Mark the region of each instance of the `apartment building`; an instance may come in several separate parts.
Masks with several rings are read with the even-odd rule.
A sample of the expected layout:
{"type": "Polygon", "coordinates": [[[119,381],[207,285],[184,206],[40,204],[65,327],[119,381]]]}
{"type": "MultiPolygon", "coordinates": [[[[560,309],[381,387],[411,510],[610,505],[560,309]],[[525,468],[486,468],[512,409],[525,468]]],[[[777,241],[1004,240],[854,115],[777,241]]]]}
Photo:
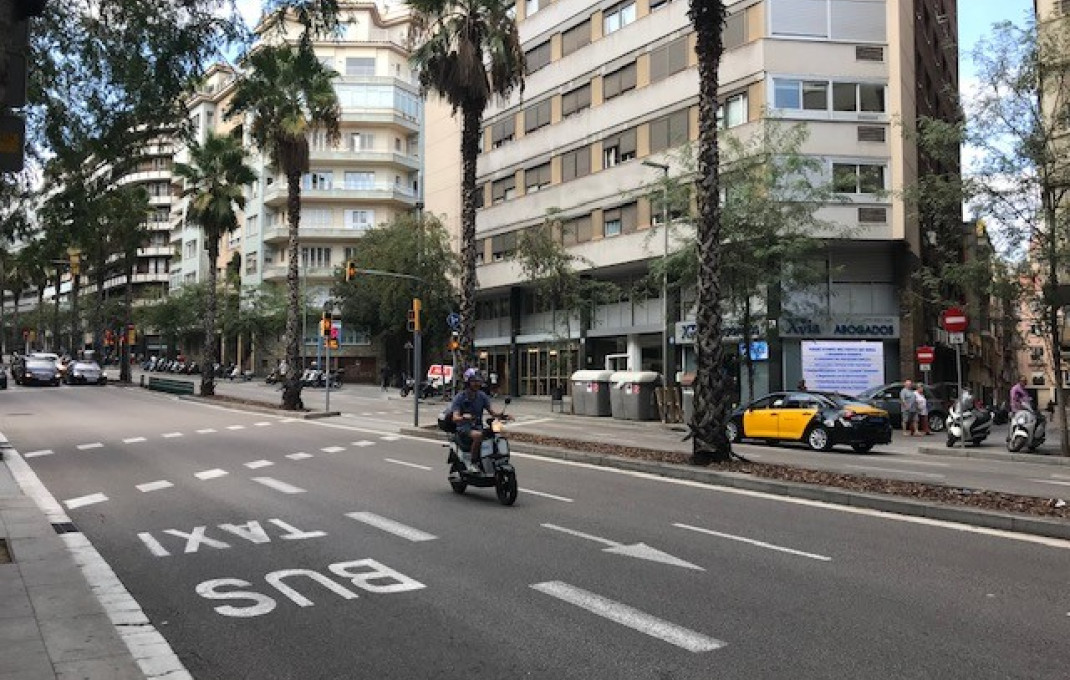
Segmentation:
{"type": "MultiPolygon", "coordinates": [[[[660,296],[633,292],[652,259],[662,255],[661,226],[641,188],[656,181],[660,172],[642,161],[669,165],[672,176],[685,173],[677,149],[698,139],[698,80],[693,34],[684,0],[521,0],[515,10],[530,72],[524,93],[488,110],[477,174],[483,200],[477,218],[479,298],[476,342],[483,365],[503,376],[515,394],[546,394],[576,368],[627,367],[634,370],[665,370],[661,334],[666,325],[672,330],[669,373],[692,370],[693,293],[668,301],[669,319],[663,319],[660,296]],[[550,209],[564,222],[563,244],[587,262],[585,274],[618,283],[621,298],[572,323],[567,336],[524,279],[512,254],[520,231],[543,222],[550,209]]],[[[828,348],[866,349],[865,380],[890,380],[913,373],[913,347],[934,333],[922,316],[904,305],[900,294],[924,245],[898,194],[919,172],[919,156],[895,123],[924,114],[951,117],[955,108],[943,93],[957,90],[956,0],[737,0],[729,3],[720,76],[722,130],[747,136],[767,115],[807,123],[810,135],[803,152],[820,160],[826,177],[844,189],[840,201],[821,207],[820,216],[840,226],[819,263],[828,282],[802,305],[787,292],[781,311],[761,311],[756,330],[771,337],[767,355],[759,349],[757,393],[794,383],[814,370],[810,362],[828,348]]],[[[437,153],[427,159],[427,194],[430,200],[459,185],[456,158],[437,153]]],[[[427,114],[432,137],[442,141],[454,133],[438,112],[427,114]]],[[[738,344],[739,319],[725,318],[729,343],[738,344]]]]}
{"type": "MultiPolygon", "coordinates": [[[[422,103],[417,82],[408,64],[409,10],[405,4],[392,9],[370,2],[341,2],[341,32],[333,38],[319,38],[313,47],[323,63],[338,72],[335,87],[342,109],[340,145],[330,145],[322,131],[311,135],[311,170],[302,179],[300,278],[307,310],[321,310],[330,298],[330,291],[364,231],[415,208],[420,194],[419,176],[421,152],[422,103]]],[[[260,180],[248,191],[241,231],[230,238],[230,246],[241,255],[241,286],[254,290],[264,284],[285,286],[289,261],[286,180],[245,136],[260,180]]],[[[347,379],[374,379],[378,372],[379,350],[363,330],[343,326],[340,350],[331,361],[347,370],[347,379]]],[[[315,314],[310,314],[303,325],[304,355],[311,361],[321,353],[315,314]]],[[[219,104],[205,102],[203,124],[212,116],[218,121],[226,87],[217,92],[219,104]]],[[[254,367],[262,370],[277,360],[279,356],[259,356],[254,367]]],[[[192,253],[191,240],[183,235],[182,248],[192,253]]],[[[182,280],[190,273],[183,258],[182,280]]]]}

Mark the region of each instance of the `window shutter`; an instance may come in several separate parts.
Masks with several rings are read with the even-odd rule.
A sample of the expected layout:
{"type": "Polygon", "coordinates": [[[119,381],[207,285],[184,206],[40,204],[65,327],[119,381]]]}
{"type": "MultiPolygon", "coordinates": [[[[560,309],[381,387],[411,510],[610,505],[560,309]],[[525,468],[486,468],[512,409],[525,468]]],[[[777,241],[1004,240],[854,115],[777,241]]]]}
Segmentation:
{"type": "Polygon", "coordinates": [[[636,232],[638,225],[637,205],[635,202],[622,206],[620,210],[621,214],[622,228],[622,233],[626,234],[636,232]]]}
{"type": "Polygon", "coordinates": [[[652,153],[663,150],[668,147],[669,133],[669,129],[668,118],[660,118],[650,123],[650,148],[652,153]]]}
{"type": "Polygon", "coordinates": [[[583,177],[589,175],[591,171],[591,155],[590,146],[585,146],[576,151],[577,155],[576,167],[577,171],[577,177],[583,177]]]}
{"type": "Polygon", "coordinates": [[[619,150],[621,155],[636,154],[637,150],[637,137],[636,128],[621,133],[619,137],[619,150]]]}
{"type": "Polygon", "coordinates": [[[686,109],[672,114],[668,118],[668,142],[669,146],[677,146],[685,143],[688,139],[688,113],[686,109]]]}
{"type": "Polygon", "coordinates": [[[886,0],[831,0],[831,40],[855,40],[877,42],[886,42],[886,0]]]}
{"type": "Polygon", "coordinates": [[[723,48],[727,50],[742,46],[745,42],[745,11],[739,11],[728,16],[723,27],[722,32],[723,48]]]}
{"type": "Polygon", "coordinates": [[[567,30],[562,33],[562,55],[566,56],[586,45],[590,42],[591,28],[588,20],[576,26],[567,30]]]}
{"type": "Polygon", "coordinates": [[[533,72],[549,64],[551,59],[551,55],[550,42],[548,41],[529,50],[525,54],[525,58],[529,72],[533,72]]]}
{"type": "Polygon", "coordinates": [[[668,74],[672,75],[685,69],[687,64],[687,53],[688,39],[686,35],[674,41],[667,46],[668,60],[668,74]]]}
{"type": "Polygon", "coordinates": [[[637,67],[635,61],[620,69],[620,92],[628,91],[637,87],[637,67]]]}
{"type": "Polygon", "coordinates": [[[663,46],[650,51],[650,77],[651,83],[657,82],[667,77],[668,73],[668,46],[663,46]]]}
{"type": "Polygon", "coordinates": [[[612,73],[606,74],[603,78],[603,99],[608,100],[620,94],[621,90],[620,84],[621,80],[621,71],[617,71],[612,73]]]}
{"type": "Polygon", "coordinates": [[[770,0],[768,5],[771,18],[770,25],[772,35],[828,37],[828,7],[827,0],[770,0]]]}

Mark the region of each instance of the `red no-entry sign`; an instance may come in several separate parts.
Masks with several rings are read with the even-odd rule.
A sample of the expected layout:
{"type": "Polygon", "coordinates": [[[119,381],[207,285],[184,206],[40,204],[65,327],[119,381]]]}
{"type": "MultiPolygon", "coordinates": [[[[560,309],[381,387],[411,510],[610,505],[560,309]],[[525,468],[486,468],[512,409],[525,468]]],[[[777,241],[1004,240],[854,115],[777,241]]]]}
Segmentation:
{"type": "Polygon", "coordinates": [[[941,324],[945,331],[952,333],[961,333],[966,331],[968,323],[965,313],[960,308],[951,308],[946,310],[942,313],[941,324]]]}
{"type": "Polygon", "coordinates": [[[934,362],[935,356],[934,348],[930,346],[919,346],[916,351],[916,357],[919,365],[930,365],[934,362]]]}

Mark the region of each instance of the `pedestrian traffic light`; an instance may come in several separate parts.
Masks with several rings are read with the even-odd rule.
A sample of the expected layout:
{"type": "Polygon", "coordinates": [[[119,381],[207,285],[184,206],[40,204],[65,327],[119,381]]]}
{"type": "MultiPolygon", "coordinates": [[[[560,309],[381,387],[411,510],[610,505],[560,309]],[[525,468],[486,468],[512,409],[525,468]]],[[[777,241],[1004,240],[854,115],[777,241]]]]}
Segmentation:
{"type": "Polygon", "coordinates": [[[355,261],[347,261],[346,265],[345,280],[348,282],[356,279],[358,274],[358,269],[355,261]]]}
{"type": "Polygon", "coordinates": [[[412,302],[412,306],[408,311],[408,330],[411,332],[419,332],[421,329],[420,315],[421,309],[421,300],[418,298],[414,298],[412,302]]]}
{"type": "Polygon", "coordinates": [[[329,312],[324,312],[320,324],[320,335],[323,337],[329,337],[331,330],[331,317],[329,312]]]}

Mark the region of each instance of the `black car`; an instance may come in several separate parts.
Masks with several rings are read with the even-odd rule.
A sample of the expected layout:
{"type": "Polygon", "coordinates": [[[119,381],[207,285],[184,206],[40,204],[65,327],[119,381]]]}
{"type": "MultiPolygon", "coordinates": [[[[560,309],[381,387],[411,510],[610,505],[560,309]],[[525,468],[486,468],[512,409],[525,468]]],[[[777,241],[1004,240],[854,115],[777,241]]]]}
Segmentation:
{"type": "Polygon", "coordinates": [[[54,360],[42,358],[27,357],[15,377],[17,384],[22,385],[42,384],[56,386],[60,385],[61,374],[54,360]]]}
{"type": "Polygon", "coordinates": [[[826,451],[838,444],[848,444],[858,453],[868,452],[877,444],[891,443],[893,429],[887,412],[848,396],[829,392],[776,392],[736,409],[731,415],[727,426],[729,438],[733,441],[749,438],[771,441],[802,441],[814,450],[826,451]]]}
{"type": "MultiPolygon", "coordinates": [[[[954,401],[953,396],[956,385],[945,383],[930,384],[924,385],[924,393],[927,404],[928,417],[930,430],[934,432],[941,432],[945,427],[950,404],[954,401]]],[[[905,383],[897,382],[868,389],[859,395],[859,400],[882,409],[888,412],[894,427],[902,427],[901,403],[899,396],[905,383]]]]}

